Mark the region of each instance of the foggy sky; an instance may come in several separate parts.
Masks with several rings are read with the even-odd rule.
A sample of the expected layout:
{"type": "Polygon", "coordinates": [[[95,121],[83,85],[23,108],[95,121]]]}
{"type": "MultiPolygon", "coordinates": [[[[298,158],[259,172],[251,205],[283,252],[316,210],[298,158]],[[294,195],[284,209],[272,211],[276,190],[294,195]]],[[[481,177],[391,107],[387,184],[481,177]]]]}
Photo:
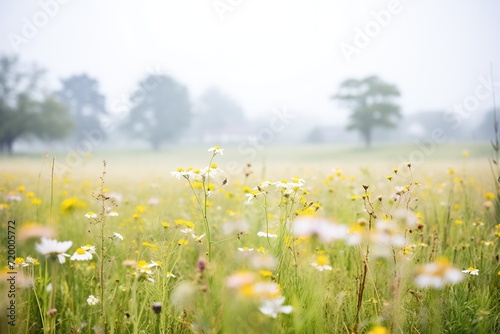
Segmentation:
{"type": "MultiPolygon", "coordinates": [[[[194,100],[214,84],[241,104],[249,117],[265,117],[275,108],[283,107],[303,113],[303,117],[331,124],[344,124],[347,113],[329,99],[343,79],[376,74],[400,87],[402,111],[406,114],[425,110],[448,110],[474,92],[480,77],[488,78],[492,62],[496,81],[500,81],[500,2],[493,0],[470,1],[466,0],[390,0],[386,1],[282,0],[209,0],[117,1],[42,0],[38,1],[0,1],[0,54],[18,53],[24,62],[34,61],[48,69],[48,87],[58,90],[60,78],[85,72],[98,79],[111,111],[117,111],[114,106],[127,98],[146,73],[168,73],[187,86],[194,100]],[[348,62],[341,47],[346,45],[355,47],[363,44],[348,62]],[[368,30],[373,37],[362,37],[368,30]],[[36,31],[28,29],[33,24],[36,31]]],[[[491,109],[492,101],[483,100],[478,110],[491,109]]]]}

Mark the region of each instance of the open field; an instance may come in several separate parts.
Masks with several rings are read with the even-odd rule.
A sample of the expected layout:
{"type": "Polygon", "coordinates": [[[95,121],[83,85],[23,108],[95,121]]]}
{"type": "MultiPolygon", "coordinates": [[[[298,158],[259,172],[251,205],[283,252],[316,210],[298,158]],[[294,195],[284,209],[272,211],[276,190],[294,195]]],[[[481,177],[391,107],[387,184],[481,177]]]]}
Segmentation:
{"type": "Polygon", "coordinates": [[[491,151],[489,144],[458,144],[423,147],[412,145],[377,145],[372,149],[326,146],[278,146],[266,148],[226,147],[223,152],[207,152],[208,147],[173,147],[157,152],[97,152],[72,155],[58,154],[53,165],[52,157],[29,153],[0,159],[1,257],[8,266],[2,270],[1,333],[440,333],[500,333],[500,227],[495,210],[498,199],[497,183],[487,161],[491,151]]]}

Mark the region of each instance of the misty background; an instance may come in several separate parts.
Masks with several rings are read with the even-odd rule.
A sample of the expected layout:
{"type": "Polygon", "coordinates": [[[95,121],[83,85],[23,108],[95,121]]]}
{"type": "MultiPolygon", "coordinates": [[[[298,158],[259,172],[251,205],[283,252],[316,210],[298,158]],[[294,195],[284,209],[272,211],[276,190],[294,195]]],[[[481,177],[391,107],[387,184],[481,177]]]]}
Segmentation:
{"type": "MultiPolygon", "coordinates": [[[[277,143],[313,143],[369,145],[380,142],[412,142],[433,138],[434,129],[442,129],[450,141],[488,141],[493,135],[493,93],[500,85],[500,3],[494,0],[470,1],[391,0],[387,1],[257,1],[253,0],[189,1],[113,1],[42,0],[17,2],[0,1],[0,56],[4,60],[0,79],[0,141],[12,140],[12,151],[47,150],[60,151],[90,140],[95,148],[134,148],[157,149],[174,144],[238,145],[245,142],[266,145],[277,143]],[[377,85],[367,84],[366,78],[376,78],[377,85]],[[372,121],[363,118],[367,111],[372,121]]],[[[9,145],[0,145],[5,153],[9,145]]]]}

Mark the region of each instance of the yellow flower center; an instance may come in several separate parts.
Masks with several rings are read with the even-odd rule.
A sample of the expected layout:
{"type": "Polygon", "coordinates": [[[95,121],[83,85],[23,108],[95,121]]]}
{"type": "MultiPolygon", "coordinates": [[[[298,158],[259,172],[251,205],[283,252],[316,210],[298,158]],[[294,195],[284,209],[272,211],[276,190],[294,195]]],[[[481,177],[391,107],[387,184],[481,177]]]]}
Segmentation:
{"type": "Polygon", "coordinates": [[[316,261],[318,265],[323,266],[327,264],[328,262],[328,260],[326,256],[320,255],[322,256],[318,256],[316,261]]]}
{"type": "Polygon", "coordinates": [[[86,253],[86,251],[84,249],[80,248],[79,247],[76,251],[77,254],[82,255],[86,253]]]}
{"type": "Polygon", "coordinates": [[[268,270],[260,270],[260,274],[265,277],[270,277],[272,276],[272,272],[268,270]]]}

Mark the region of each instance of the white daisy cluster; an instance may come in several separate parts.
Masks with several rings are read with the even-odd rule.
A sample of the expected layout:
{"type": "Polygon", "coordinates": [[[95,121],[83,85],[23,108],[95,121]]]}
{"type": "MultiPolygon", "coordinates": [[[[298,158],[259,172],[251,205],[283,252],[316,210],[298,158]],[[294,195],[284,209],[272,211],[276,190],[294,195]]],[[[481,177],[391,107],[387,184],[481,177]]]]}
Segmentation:
{"type": "Polygon", "coordinates": [[[213,163],[211,165],[206,167],[202,169],[195,169],[191,167],[186,169],[182,168],[179,168],[175,171],[170,172],[171,176],[176,178],[179,180],[182,178],[195,180],[196,181],[201,181],[208,177],[212,178],[219,174],[223,172],[223,170],[219,168],[217,164],[213,163]]]}
{"type": "Polygon", "coordinates": [[[21,257],[17,257],[14,262],[10,261],[8,261],[8,268],[12,269],[17,268],[24,268],[26,267],[38,265],[39,263],[37,259],[33,258],[30,256],[29,256],[25,259],[21,257]]]}
{"type": "Polygon", "coordinates": [[[289,180],[282,180],[274,182],[266,181],[262,182],[255,187],[248,193],[246,195],[247,199],[247,203],[251,202],[257,195],[261,194],[265,195],[267,192],[267,188],[272,185],[276,187],[282,194],[288,196],[303,190],[303,185],[304,187],[305,182],[302,178],[298,177],[293,177],[289,180]]]}

